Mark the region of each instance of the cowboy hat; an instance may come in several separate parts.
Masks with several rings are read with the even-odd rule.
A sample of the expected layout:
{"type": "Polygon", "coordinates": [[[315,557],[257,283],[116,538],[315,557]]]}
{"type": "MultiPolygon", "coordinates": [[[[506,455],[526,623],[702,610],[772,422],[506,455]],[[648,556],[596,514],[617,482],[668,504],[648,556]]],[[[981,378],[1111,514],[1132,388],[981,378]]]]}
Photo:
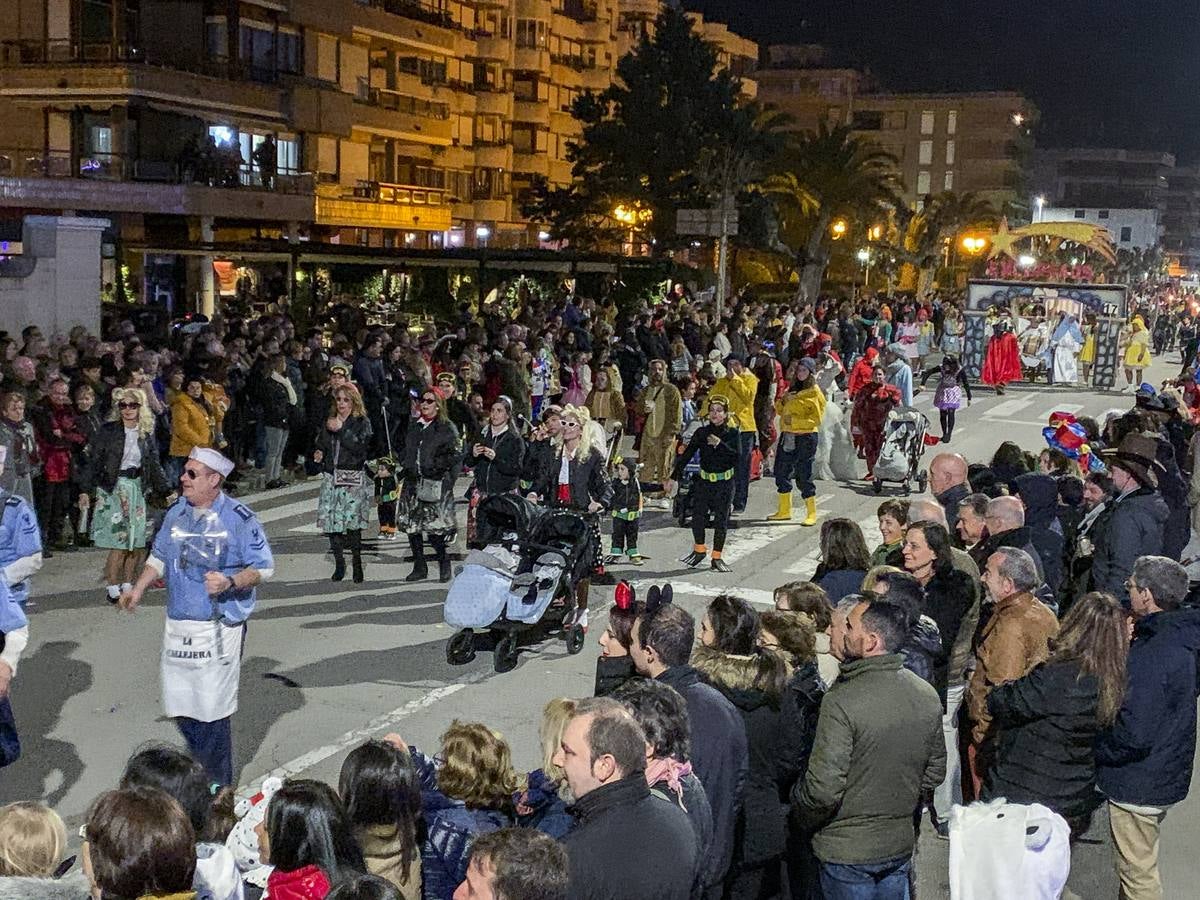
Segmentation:
{"type": "Polygon", "coordinates": [[[1158,476],[1156,470],[1161,470],[1162,466],[1157,460],[1157,440],[1153,436],[1139,433],[1130,433],[1124,437],[1117,448],[1100,451],[1102,455],[1110,467],[1117,466],[1132,474],[1140,484],[1153,488],[1158,487],[1158,476]]]}

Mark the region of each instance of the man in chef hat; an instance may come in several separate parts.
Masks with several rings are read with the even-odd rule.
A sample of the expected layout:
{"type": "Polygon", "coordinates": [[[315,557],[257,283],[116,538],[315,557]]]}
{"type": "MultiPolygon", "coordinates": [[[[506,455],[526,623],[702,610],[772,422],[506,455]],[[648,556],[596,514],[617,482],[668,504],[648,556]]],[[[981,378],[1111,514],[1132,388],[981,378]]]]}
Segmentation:
{"type": "Polygon", "coordinates": [[[234,784],[231,718],[237,707],[241,657],[249,618],[256,604],[256,586],[273,574],[273,557],[261,524],[250,509],[221,490],[235,464],[214,449],[196,447],[191,451],[180,478],[180,499],[166,513],[139,581],[120,597],[120,608],[133,612],[154,579],[165,578],[167,593],[167,613],[161,662],[162,695],[166,714],[174,718],[193,755],[204,765],[213,781],[222,785],[234,784]]]}

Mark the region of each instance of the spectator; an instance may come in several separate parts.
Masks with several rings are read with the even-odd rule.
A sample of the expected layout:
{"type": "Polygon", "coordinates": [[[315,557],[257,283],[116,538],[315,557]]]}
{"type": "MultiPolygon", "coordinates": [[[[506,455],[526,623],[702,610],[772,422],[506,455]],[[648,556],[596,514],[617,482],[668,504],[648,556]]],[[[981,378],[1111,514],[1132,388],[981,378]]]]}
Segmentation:
{"type": "Polygon", "coordinates": [[[298,403],[296,391],[286,376],[286,359],[281,355],[275,355],[268,360],[266,366],[267,377],[260,389],[266,438],[266,487],[271,490],[284,485],[281,476],[284,452],[293,415],[298,403]]]}
{"type": "Polygon", "coordinates": [[[1066,818],[1074,841],[1087,831],[1093,813],[1102,798],[1097,794],[1093,744],[1101,729],[1112,726],[1121,707],[1126,679],[1127,630],[1124,610],[1111,596],[1092,592],[1080,600],[1064,618],[1048,659],[1021,678],[998,686],[988,694],[987,708],[999,730],[992,767],[985,773],[981,799],[986,802],[1001,796],[1013,803],[1044,805],[1066,818]]]}
{"type": "Polygon", "coordinates": [[[941,707],[934,690],[903,669],[898,651],[909,630],[909,618],[903,607],[884,601],[862,601],[850,611],[846,627],[847,663],[822,702],[813,750],[806,775],[791,795],[798,822],[813,833],[813,847],[820,864],[820,883],[825,900],[846,900],[867,896],[889,900],[909,897],[909,875],[915,843],[913,816],[923,796],[941,782],[945,772],[945,751],[941,729],[941,707]]]}
{"type": "Polygon", "coordinates": [[[453,900],[568,900],[568,854],[561,844],[541,833],[521,828],[505,828],[480,836],[474,846],[466,878],[453,895],[453,900]]]}
{"type": "Polygon", "coordinates": [[[835,604],[845,596],[858,591],[870,565],[870,556],[863,533],[856,522],[846,518],[832,518],[822,523],[820,535],[820,561],[812,580],[824,590],[830,602],[835,604]]]}
{"type": "Polygon", "coordinates": [[[361,847],[367,871],[382,878],[395,887],[403,900],[420,900],[422,879],[418,828],[421,817],[421,796],[415,768],[407,750],[384,741],[371,740],[352,750],[344,761],[339,775],[338,791],[346,812],[346,817],[361,847]]]}
{"type": "Polygon", "coordinates": [[[1024,506],[1019,498],[1014,496],[1002,496],[989,501],[985,518],[987,537],[971,550],[971,557],[982,570],[993,553],[1002,548],[1017,548],[1028,554],[1035,564],[1040,584],[1044,582],[1044,575],[1039,555],[1032,542],[1030,528],[1026,526],[1024,506]]]}
{"type": "Polygon", "coordinates": [[[633,625],[644,606],[635,599],[633,590],[626,582],[617,586],[613,605],[610,609],[607,624],[598,641],[601,653],[597,660],[594,696],[607,696],[637,674],[631,652],[633,625]]]}
{"type": "Polygon", "coordinates": [[[890,499],[882,502],[877,509],[877,516],[880,532],[883,540],[882,544],[873,551],[869,561],[871,567],[886,565],[900,568],[903,563],[904,528],[908,521],[909,509],[909,501],[899,499],[890,499]]]}
{"type": "Polygon", "coordinates": [[[0,896],[10,900],[88,900],[90,893],[88,881],[80,871],[61,878],[61,873],[73,863],[74,857],[64,859],[67,851],[66,829],[59,815],[44,804],[29,802],[16,802],[0,807],[0,896]]]}
{"type": "Polygon", "coordinates": [[[1111,834],[1116,850],[1116,866],[1123,900],[1164,897],[1158,870],[1158,848],[1161,825],[1169,809],[1184,800],[1188,794],[1196,745],[1198,674],[1197,652],[1200,647],[1200,610],[1179,607],[1188,590],[1188,574],[1178,562],[1152,555],[1136,560],[1126,588],[1135,623],[1127,662],[1128,680],[1117,721],[1096,742],[1097,784],[1107,801],[1111,834]]]}
{"type": "Polygon", "coordinates": [[[1063,578],[1063,561],[1064,537],[1057,517],[1058,505],[1058,482],[1050,476],[1040,473],[1028,473],[1017,477],[1014,483],[1024,507],[1025,524],[1030,533],[1030,540],[1038,556],[1045,582],[1055,596],[1059,593],[1063,578]]]}
{"type": "MultiPolygon", "coordinates": [[[[82,833],[84,841],[81,853],[83,870],[92,887],[93,897],[140,898],[150,896],[168,896],[191,900],[196,895],[192,889],[196,860],[194,831],[186,813],[175,800],[159,790],[151,788],[130,788],[103,793],[91,806],[82,833]]],[[[279,894],[275,900],[287,900],[287,895],[279,894]]]]}
{"type": "Polygon", "coordinates": [[[402,895],[392,883],[376,875],[367,874],[355,876],[332,889],[327,896],[327,900],[403,900],[402,895]]]}
{"type": "Polygon", "coordinates": [[[937,623],[924,612],[924,589],[915,577],[903,571],[889,567],[877,567],[869,571],[863,585],[863,593],[880,597],[903,608],[908,615],[909,632],[899,649],[904,667],[932,685],[935,681],[935,669],[938,661],[943,655],[942,640],[937,623]]]}
{"type": "Polygon", "coordinates": [[[40,471],[41,464],[33,427],[25,418],[27,400],[25,395],[18,391],[9,391],[0,395],[0,445],[5,451],[4,473],[0,477],[0,488],[21,498],[31,505],[35,504],[33,489],[33,479],[40,471]]]}
{"type": "Polygon", "coordinates": [[[979,797],[983,777],[989,766],[998,730],[993,728],[986,697],[997,686],[1022,677],[1049,656],[1049,642],[1058,633],[1058,622],[1053,613],[1032,594],[1040,583],[1034,559],[1028,552],[1014,548],[1004,548],[993,553],[987,560],[983,580],[991,610],[976,639],[975,664],[965,695],[968,731],[960,729],[960,742],[965,742],[963,790],[964,800],[969,802],[979,797]]]}
{"type": "Polygon", "coordinates": [[[76,424],[76,413],[70,401],[70,395],[68,383],[60,378],[50,381],[45,399],[35,412],[34,425],[38,456],[42,461],[42,470],[35,484],[35,495],[39,501],[38,516],[42,528],[44,541],[52,550],[60,551],[71,549],[63,539],[63,524],[71,505],[70,491],[74,466],[74,449],[83,445],[85,438],[76,424]]]}
{"type": "Polygon", "coordinates": [[[567,726],[555,763],[562,767],[577,804],[572,809],[579,823],[564,841],[569,860],[569,896],[574,900],[607,900],[618,896],[626,900],[690,900],[700,869],[699,848],[692,825],[680,807],[652,795],[646,780],[647,737],[627,710],[612,698],[596,698],[580,701],[575,714],[567,726]]]}
{"type": "Polygon", "coordinates": [[[171,436],[166,474],[169,481],[173,484],[177,482],[182,472],[186,459],[194,447],[214,447],[212,414],[203,392],[203,378],[196,373],[184,377],[183,390],[175,395],[170,404],[171,416],[171,436]]]}
{"type": "Polygon", "coordinates": [[[646,609],[634,623],[631,653],[638,673],[673,686],[685,699],[691,726],[691,758],[695,772],[703,785],[713,814],[714,836],[705,888],[710,890],[723,881],[732,860],[736,822],[741,808],[748,770],[748,751],[745,727],[737,710],[729,700],[702,679],[698,671],[688,664],[695,639],[695,623],[690,614],[668,601],[657,603],[653,591],[648,597],[646,609]]]}
{"type": "Polygon", "coordinates": [[[1158,482],[1156,471],[1156,439],[1135,432],[1126,436],[1115,451],[1105,451],[1104,455],[1109,465],[1115,495],[1094,529],[1094,546],[1090,589],[1111,593],[1128,608],[1130,603],[1126,582],[1138,557],[1160,554],[1163,549],[1163,529],[1169,514],[1166,504],[1156,490],[1158,482]]]}
{"type": "Polygon", "coordinates": [[[815,646],[818,671],[822,684],[827,687],[837,678],[840,663],[831,648],[831,632],[833,608],[824,590],[810,582],[791,582],[775,589],[774,600],[776,610],[797,612],[806,617],[815,629],[815,646]]]}
{"type": "Polygon", "coordinates": [[[959,536],[957,526],[959,505],[971,492],[968,476],[968,468],[966,460],[962,455],[955,453],[939,453],[932,460],[929,467],[929,489],[945,512],[947,530],[957,543],[959,536]]]}
{"type": "Polygon", "coordinates": [[[565,772],[552,762],[560,747],[564,730],[576,708],[576,701],[566,698],[554,698],[544,705],[539,730],[539,741],[542,754],[542,766],[527,775],[525,787],[514,797],[517,824],[538,829],[556,839],[562,839],[575,824],[567,809],[571,800],[565,780],[565,772]]]}
{"type": "MultiPolygon", "coordinates": [[[[513,821],[513,796],[520,781],[512,767],[510,747],[500,734],[479,723],[463,723],[455,720],[442,736],[437,763],[410,745],[408,750],[416,766],[420,782],[426,831],[421,851],[424,900],[450,900],[456,888],[465,878],[472,844],[477,836],[511,825],[513,821]]],[[[403,740],[396,735],[387,735],[385,740],[404,747],[403,740]]]]}
{"type": "Polygon", "coordinates": [[[973,550],[987,537],[986,526],[987,506],[991,499],[983,493],[972,493],[959,502],[956,529],[964,548],[971,553],[971,558],[978,572],[978,561],[973,550]]]}
{"type": "Polygon", "coordinates": [[[267,882],[267,894],[274,900],[323,900],[332,887],[365,872],[363,856],[342,803],[330,787],[316,780],[287,780],[271,798],[265,817],[256,828],[263,863],[274,867],[267,882]]]}

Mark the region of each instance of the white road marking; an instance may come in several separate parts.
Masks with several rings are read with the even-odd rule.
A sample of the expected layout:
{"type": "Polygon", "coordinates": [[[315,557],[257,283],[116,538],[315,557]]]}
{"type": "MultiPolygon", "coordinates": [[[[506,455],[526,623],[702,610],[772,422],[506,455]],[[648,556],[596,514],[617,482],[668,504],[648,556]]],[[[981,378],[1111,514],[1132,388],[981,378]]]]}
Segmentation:
{"type": "Polygon", "coordinates": [[[315,497],[276,507],[257,514],[258,519],[261,524],[266,524],[304,514],[310,514],[315,517],[317,505],[315,497]]]}
{"type": "Polygon", "coordinates": [[[1010,399],[1002,402],[984,412],[982,418],[987,419],[1007,419],[1019,413],[1026,407],[1039,398],[1037,394],[1032,393],[1024,396],[1010,399]]]}
{"type": "Polygon", "coordinates": [[[261,491],[246,495],[237,496],[234,499],[252,508],[255,503],[265,500],[276,499],[309,491],[316,492],[320,484],[319,480],[311,479],[304,481],[300,481],[281,488],[261,491]]]}

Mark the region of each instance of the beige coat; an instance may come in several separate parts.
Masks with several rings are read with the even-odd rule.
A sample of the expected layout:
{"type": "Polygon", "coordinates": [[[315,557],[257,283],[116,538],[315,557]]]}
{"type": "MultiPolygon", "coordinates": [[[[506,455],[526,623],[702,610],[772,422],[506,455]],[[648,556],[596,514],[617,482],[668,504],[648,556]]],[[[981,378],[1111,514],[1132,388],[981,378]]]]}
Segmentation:
{"type": "Polygon", "coordinates": [[[357,834],[369,873],[379,876],[390,882],[398,889],[403,900],[421,900],[421,867],[420,846],[415,847],[408,875],[407,882],[403,884],[402,847],[396,826],[378,825],[358,830],[357,834]]]}

